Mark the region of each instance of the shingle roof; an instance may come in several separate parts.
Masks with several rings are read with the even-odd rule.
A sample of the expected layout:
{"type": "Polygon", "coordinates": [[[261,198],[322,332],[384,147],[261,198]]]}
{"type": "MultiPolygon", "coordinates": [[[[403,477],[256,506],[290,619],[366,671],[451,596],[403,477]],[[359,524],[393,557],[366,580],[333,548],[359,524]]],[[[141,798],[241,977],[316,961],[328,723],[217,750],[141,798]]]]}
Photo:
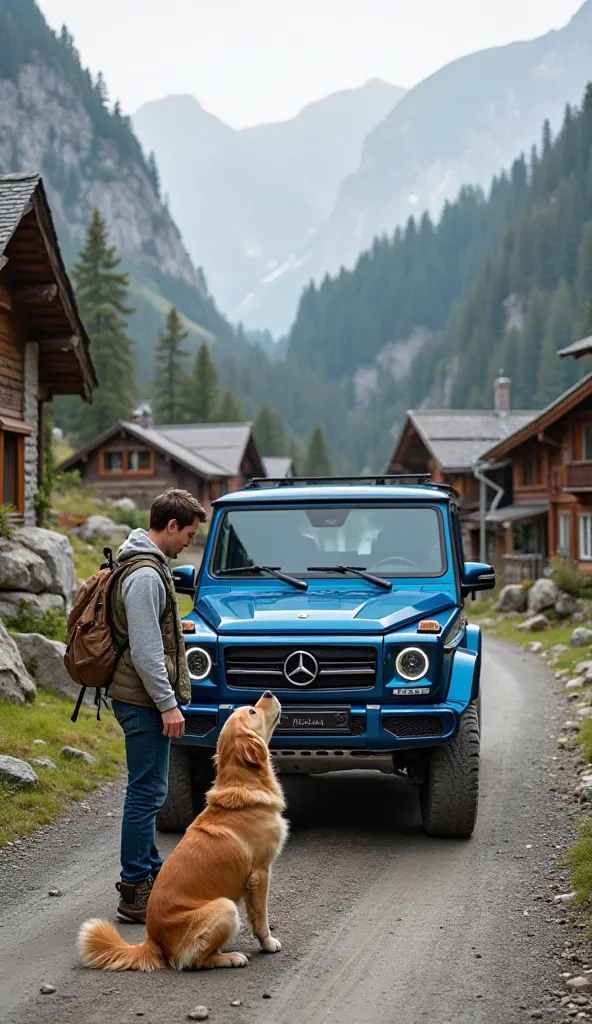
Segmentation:
{"type": "Polygon", "coordinates": [[[291,457],[264,457],[262,459],[267,476],[273,479],[283,479],[293,475],[293,465],[291,457]]]}
{"type": "Polygon", "coordinates": [[[242,459],[252,431],[252,423],[213,424],[164,425],[153,428],[154,434],[199,456],[223,469],[227,475],[233,476],[239,473],[242,459]]]}
{"type": "Polygon", "coordinates": [[[592,354],[592,336],[580,340],[566,347],[558,352],[559,356],[563,358],[571,356],[578,358],[588,354],[592,354]]]}
{"type": "Polygon", "coordinates": [[[40,175],[35,173],[24,173],[20,174],[9,174],[0,176],[0,256],[2,255],[21,219],[25,210],[40,182],[40,175]]]}
{"type": "Polygon", "coordinates": [[[470,470],[477,460],[496,443],[518,431],[538,415],[538,411],[512,411],[502,416],[491,410],[409,410],[408,416],[422,440],[444,471],[470,470]]]}

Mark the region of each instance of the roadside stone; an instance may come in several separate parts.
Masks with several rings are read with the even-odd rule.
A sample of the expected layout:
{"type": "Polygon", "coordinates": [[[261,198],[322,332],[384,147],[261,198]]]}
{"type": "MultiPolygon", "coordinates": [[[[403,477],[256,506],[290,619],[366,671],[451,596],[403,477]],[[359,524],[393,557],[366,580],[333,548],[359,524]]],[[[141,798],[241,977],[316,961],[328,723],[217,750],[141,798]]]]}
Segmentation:
{"type": "Polygon", "coordinates": [[[583,680],[578,678],[567,681],[569,682],[565,683],[565,688],[567,691],[572,690],[578,690],[582,688],[583,684],[583,680]]]}
{"type": "Polygon", "coordinates": [[[526,620],[517,627],[521,632],[541,632],[547,630],[549,627],[549,621],[543,614],[538,614],[526,620]]]}
{"type": "Polygon", "coordinates": [[[561,904],[571,902],[575,898],[576,894],[574,891],[570,893],[562,894],[554,897],[554,903],[561,904]]]}
{"type": "Polygon", "coordinates": [[[122,536],[125,540],[131,531],[131,527],[123,524],[117,524],[107,517],[99,515],[95,515],[89,517],[80,529],[80,536],[85,540],[94,540],[100,538],[109,540],[117,536],[122,536]]]}
{"type": "Polygon", "coordinates": [[[34,699],[36,691],[35,685],[29,674],[14,640],[0,620],[0,701],[17,704],[21,704],[34,699]]]}
{"type": "Polygon", "coordinates": [[[240,999],[236,999],[231,1002],[230,1005],[234,1007],[242,1006],[242,1002],[240,999]]]}
{"type": "Polygon", "coordinates": [[[578,720],[583,721],[591,717],[592,717],[592,707],[586,707],[584,708],[578,708],[576,711],[576,716],[578,720]]]}
{"type": "Polygon", "coordinates": [[[560,592],[554,606],[557,616],[561,618],[567,618],[577,612],[577,601],[573,596],[566,593],[560,592]]]}
{"type": "Polygon", "coordinates": [[[188,1020],[201,1021],[209,1019],[209,1013],[208,1009],[204,1006],[197,1006],[187,1014],[188,1020]]]}
{"type": "Polygon", "coordinates": [[[570,639],[570,646],[573,648],[588,646],[592,641],[592,631],[585,627],[579,627],[575,628],[570,639]]]}
{"type": "Polygon", "coordinates": [[[60,890],[56,889],[50,889],[48,892],[48,896],[51,897],[60,897],[62,896],[62,892],[60,890]]]}
{"type": "Polygon", "coordinates": [[[533,615],[550,608],[554,607],[559,595],[558,589],[555,583],[549,579],[542,578],[535,581],[528,591],[527,596],[527,608],[529,613],[533,615]]]}
{"type": "Polygon", "coordinates": [[[81,760],[88,764],[97,764],[98,762],[95,757],[87,752],[68,746],[64,746],[61,751],[64,756],[72,760],[81,760]]]}
{"type": "Polygon", "coordinates": [[[30,763],[46,768],[50,770],[58,770],[56,765],[51,759],[47,758],[32,758],[30,763]]]}
{"type": "Polygon", "coordinates": [[[29,762],[6,755],[0,755],[0,781],[22,788],[32,788],[38,783],[38,776],[28,763],[29,762]]]}
{"type": "MultiPolygon", "coordinates": [[[[35,679],[37,684],[56,693],[69,697],[76,700],[80,693],[80,688],[70,677],[64,665],[64,657],[66,650],[66,645],[62,642],[50,639],[38,633],[22,633],[14,635],[14,640],[28,671],[35,679]]],[[[86,695],[86,703],[92,703],[93,697],[90,689],[86,695]]]]}
{"type": "MultiPolygon", "coordinates": [[[[130,498],[124,497],[113,502],[113,507],[125,512],[129,512],[136,511],[138,507],[135,501],[130,498]]],[[[199,1007],[196,1009],[204,1009],[199,1007]]]]}
{"type": "Polygon", "coordinates": [[[575,670],[576,675],[585,675],[592,672],[592,661],[584,661],[577,664],[575,670]]]}
{"type": "Polygon", "coordinates": [[[560,655],[569,651],[568,645],[562,644],[555,644],[551,649],[551,653],[554,655],[560,655]]]}
{"type": "Polygon", "coordinates": [[[566,987],[571,991],[580,991],[589,989],[591,985],[590,979],[582,976],[576,976],[578,977],[571,978],[566,981],[566,987]]]}
{"type": "Polygon", "coordinates": [[[50,984],[42,984],[39,990],[41,994],[46,995],[52,994],[56,992],[56,987],[50,984]]]}
{"type": "Polygon", "coordinates": [[[479,620],[479,625],[483,628],[493,628],[498,625],[500,619],[498,618],[494,619],[492,618],[486,618],[479,620]]]}
{"type": "Polygon", "coordinates": [[[576,793],[579,797],[581,802],[589,802],[592,798],[592,775],[586,775],[581,777],[579,784],[576,789],[576,793]]]}
{"type": "Polygon", "coordinates": [[[33,745],[37,745],[42,746],[47,745],[45,740],[40,739],[37,739],[33,740],[33,745]]]}
{"type": "Polygon", "coordinates": [[[543,643],[536,641],[538,642],[532,642],[528,645],[528,649],[530,653],[536,654],[540,653],[543,649],[543,643]]]}
{"type": "Polygon", "coordinates": [[[498,600],[495,606],[495,611],[506,612],[522,612],[526,611],[527,603],[527,593],[520,585],[512,584],[504,587],[500,593],[498,600]]]}

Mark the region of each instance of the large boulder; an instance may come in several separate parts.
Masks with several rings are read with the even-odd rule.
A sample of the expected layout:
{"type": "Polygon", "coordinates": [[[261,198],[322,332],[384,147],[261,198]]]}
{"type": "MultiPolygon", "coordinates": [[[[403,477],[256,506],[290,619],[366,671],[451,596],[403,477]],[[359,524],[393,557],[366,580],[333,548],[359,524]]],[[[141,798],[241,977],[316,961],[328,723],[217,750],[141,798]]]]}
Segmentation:
{"type": "Polygon", "coordinates": [[[571,595],[560,591],[554,606],[557,616],[561,618],[567,618],[578,612],[577,599],[571,595]]]}
{"type": "MultiPolygon", "coordinates": [[[[46,565],[50,575],[50,584],[46,589],[51,593],[61,595],[69,607],[77,588],[77,584],[73,551],[68,537],[55,531],[33,527],[26,527],[15,531],[15,538],[19,543],[38,555],[46,565]]],[[[17,586],[18,590],[27,589],[22,586],[17,586]]]]}
{"type": "Polygon", "coordinates": [[[34,593],[38,593],[49,590],[52,582],[50,573],[44,561],[39,555],[12,539],[0,539],[0,590],[21,590],[34,593]]]}
{"type": "Polygon", "coordinates": [[[107,517],[99,515],[89,516],[87,521],[81,527],[79,532],[81,537],[86,540],[95,540],[102,539],[106,540],[117,539],[125,540],[131,531],[131,527],[116,523],[107,517]]]}
{"type": "Polygon", "coordinates": [[[559,595],[558,589],[556,585],[552,580],[544,578],[539,578],[528,591],[527,600],[527,607],[528,611],[531,615],[535,615],[547,609],[554,607],[559,595]]]}
{"type": "MultiPolygon", "coordinates": [[[[52,691],[74,699],[78,698],[80,691],[80,686],[73,682],[65,668],[63,660],[66,649],[65,644],[36,633],[20,633],[13,637],[25,665],[30,675],[34,677],[38,685],[52,691]]],[[[92,691],[88,690],[86,696],[87,703],[92,703],[92,691]]]]}
{"type": "Polygon", "coordinates": [[[531,617],[516,627],[521,631],[526,632],[541,632],[547,630],[550,625],[549,621],[542,613],[531,617]]]}
{"type": "Polygon", "coordinates": [[[527,606],[527,592],[519,585],[511,584],[504,587],[500,593],[496,606],[496,610],[502,612],[516,612],[521,613],[525,611],[527,606]]]}
{"type": "Polygon", "coordinates": [[[0,781],[10,784],[19,788],[32,788],[38,784],[38,776],[32,768],[26,761],[6,755],[0,754],[0,781]]]}
{"type": "Polygon", "coordinates": [[[22,601],[28,605],[32,613],[39,615],[52,608],[62,611],[66,610],[65,600],[60,594],[44,593],[37,594],[21,591],[0,591],[0,619],[10,619],[19,615],[22,601]]]}
{"type": "Polygon", "coordinates": [[[33,700],[36,692],[34,683],[31,679],[15,642],[0,620],[0,701],[23,704],[26,700],[33,700]]]}
{"type": "Polygon", "coordinates": [[[573,632],[570,640],[570,644],[572,648],[584,647],[592,644],[592,632],[590,629],[583,627],[577,627],[573,632]]]}

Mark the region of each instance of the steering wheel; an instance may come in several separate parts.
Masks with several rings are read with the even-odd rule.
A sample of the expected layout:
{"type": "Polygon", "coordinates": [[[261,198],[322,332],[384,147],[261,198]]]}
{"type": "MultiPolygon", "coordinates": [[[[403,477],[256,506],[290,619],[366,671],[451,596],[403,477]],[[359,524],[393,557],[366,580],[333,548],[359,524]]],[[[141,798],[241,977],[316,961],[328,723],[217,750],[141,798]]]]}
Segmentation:
{"type": "Polygon", "coordinates": [[[371,571],[379,571],[388,567],[390,563],[402,563],[413,569],[419,570],[420,569],[419,565],[411,560],[401,556],[392,555],[385,558],[371,567],[371,571]]]}

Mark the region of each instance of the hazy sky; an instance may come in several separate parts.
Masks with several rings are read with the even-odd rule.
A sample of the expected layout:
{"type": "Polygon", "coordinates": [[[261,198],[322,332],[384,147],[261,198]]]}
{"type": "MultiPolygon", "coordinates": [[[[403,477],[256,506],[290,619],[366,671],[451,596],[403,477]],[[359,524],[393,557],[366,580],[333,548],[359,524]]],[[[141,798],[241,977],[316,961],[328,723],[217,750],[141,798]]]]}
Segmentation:
{"type": "Polygon", "coordinates": [[[408,87],[456,57],[486,47],[533,37],[565,24],[583,0],[345,0],[97,0],[37,0],[50,23],[56,30],[65,22],[74,36],[84,62],[94,73],[103,70],[112,99],[119,98],[127,113],[133,113],[142,102],[175,93],[192,93],[206,108],[236,127],[293,116],[306,103],[343,88],[359,85],[374,76],[408,87]]]}

